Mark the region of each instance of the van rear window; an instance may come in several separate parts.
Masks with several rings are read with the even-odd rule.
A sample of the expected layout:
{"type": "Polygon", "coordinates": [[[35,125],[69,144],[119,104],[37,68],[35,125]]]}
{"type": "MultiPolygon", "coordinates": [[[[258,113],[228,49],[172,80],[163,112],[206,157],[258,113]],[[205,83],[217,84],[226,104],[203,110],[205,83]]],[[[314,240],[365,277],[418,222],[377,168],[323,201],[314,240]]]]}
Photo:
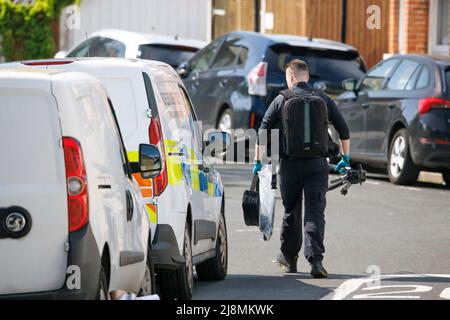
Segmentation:
{"type": "Polygon", "coordinates": [[[284,72],[285,64],[294,59],[298,59],[306,61],[309,66],[312,80],[333,81],[342,81],[350,78],[359,79],[364,75],[366,68],[362,60],[357,52],[344,52],[332,50],[321,50],[299,47],[281,46],[272,48],[277,57],[277,70],[273,70],[271,71],[284,72]]]}

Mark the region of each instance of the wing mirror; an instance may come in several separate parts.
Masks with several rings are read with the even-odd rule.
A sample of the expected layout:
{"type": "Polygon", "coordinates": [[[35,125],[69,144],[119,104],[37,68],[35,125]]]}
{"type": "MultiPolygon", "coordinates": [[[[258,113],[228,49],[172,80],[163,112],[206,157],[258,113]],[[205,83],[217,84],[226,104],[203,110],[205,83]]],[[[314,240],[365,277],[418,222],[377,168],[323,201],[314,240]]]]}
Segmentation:
{"type": "Polygon", "coordinates": [[[139,171],[144,179],[151,178],[158,176],[162,170],[162,161],[160,152],[158,147],[154,145],[144,144],[140,144],[139,149],[139,171]]]}
{"type": "Polygon", "coordinates": [[[232,138],[230,134],[226,132],[220,131],[214,131],[208,133],[208,139],[206,143],[206,150],[204,154],[207,156],[212,156],[214,157],[215,155],[227,152],[228,148],[230,147],[232,138]]]}
{"type": "Polygon", "coordinates": [[[356,92],[357,80],[355,79],[347,79],[342,82],[342,86],[345,91],[351,91],[356,92]]]}
{"type": "Polygon", "coordinates": [[[189,68],[188,62],[184,62],[180,64],[176,70],[178,74],[181,78],[185,78],[188,74],[188,66],[189,68]]]}

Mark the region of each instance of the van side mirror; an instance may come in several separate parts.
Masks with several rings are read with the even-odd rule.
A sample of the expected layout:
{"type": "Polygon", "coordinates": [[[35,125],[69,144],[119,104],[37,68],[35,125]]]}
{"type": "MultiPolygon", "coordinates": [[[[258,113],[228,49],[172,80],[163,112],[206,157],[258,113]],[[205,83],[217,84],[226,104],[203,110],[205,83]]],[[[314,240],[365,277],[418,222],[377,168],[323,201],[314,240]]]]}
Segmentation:
{"type": "Polygon", "coordinates": [[[347,79],[342,82],[342,86],[345,91],[351,91],[355,92],[356,91],[357,81],[356,79],[347,79]]]}
{"type": "Polygon", "coordinates": [[[181,78],[185,78],[188,74],[188,66],[189,68],[188,62],[182,62],[178,67],[176,70],[178,74],[181,78]]]}
{"type": "Polygon", "coordinates": [[[158,147],[154,145],[144,144],[140,144],[139,149],[139,170],[142,177],[146,179],[148,178],[152,178],[157,176],[161,173],[162,169],[162,161],[160,152],[158,147]]]}
{"type": "Polygon", "coordinates": [[[227,151],[231,144],[231,134],[221,131],[214,130],[216,131],[209,132],[208,135],[208,139],[206,143],[206,152],[205,154],[209,156],[214,156],[219,153],[223,153],[227,151]]]}

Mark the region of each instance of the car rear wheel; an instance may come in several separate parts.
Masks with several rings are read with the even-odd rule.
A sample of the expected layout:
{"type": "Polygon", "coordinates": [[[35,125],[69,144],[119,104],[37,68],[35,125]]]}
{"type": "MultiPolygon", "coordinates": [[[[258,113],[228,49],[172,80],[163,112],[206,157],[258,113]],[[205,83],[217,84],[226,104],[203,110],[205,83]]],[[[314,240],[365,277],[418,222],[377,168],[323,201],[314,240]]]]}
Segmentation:
{"type": "Polygon", "coordinates": [[[110,300],[109,297],[108,283],[105,271],[103,267],[102,266],[100,272],[99,276],[99,280],[97,292],[96,296],[96,300],[110,300]]]}
{"type": "Polygon", "coordinates": [[[184,300],[188,300],[192,298],[193,288],[193,271],[192,248],[190,230],[188,223],[186,223],[184,238],[183,253],[185,261],[182,267],[176,270],[162,270],[158,272],[160,290],[162,299],[169,300],[179,299],[184,300]]]}
{"type": "Polygon", "coordinates": [[[233,129],[233,115],[231,110],[229,109],[225,109],[220,115],[217,122],[217,127],[219,130],[227,132],[233,129]]]}
{"type": "Polygon", "coordinates": [[[420,171],[418,167],[414,164],[411,158],[408,140],[408,133],[406,129],[400,129],[394,136],[391,142],[389,150],[388,172],[390,181],[395,184],[400,185],[407,185],[412,184],[416,182],[420,171]]]}
{"type": "Polygon", "coordinates": [[[150,245],[148,248],[147,256],[147,260],[146,267],[143,280],[142,279],[141,287],[139,291],[138,296],[147,296],[152,295],[156,293],[156,288],[155,271],[153,261],[152,259],[150,245]]]}
{"type": "Polygon", "coordinates": [[[218,233],[216,241],[216,253],[214,257],[201,263],[196,266],[197,275],[200,281],[217,281],[225,279],[227,274],[228,258],[228,251],[227,232],[225,219],[224,214],[223,205],[219,223],[218,233]]]}

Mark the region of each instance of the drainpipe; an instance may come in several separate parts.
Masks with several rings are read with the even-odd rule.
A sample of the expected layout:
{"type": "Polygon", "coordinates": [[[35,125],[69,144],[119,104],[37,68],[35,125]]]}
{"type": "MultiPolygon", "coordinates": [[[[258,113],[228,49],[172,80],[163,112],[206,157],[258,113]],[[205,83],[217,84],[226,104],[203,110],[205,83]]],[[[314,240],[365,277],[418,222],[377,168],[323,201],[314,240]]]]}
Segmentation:
{"type": "Polygon", "coordinates": [[[346,43],[347,25],[347,0],[342,0],[341,5],[341,41],[342,43],[346,43]]]}
{"type": "Polygon", "coordinates": [[[256,32],[260,32],[261,26],[260,6],[260,0],[254,0],[255,13],[254,16],[255,27],[254,31],[256,32]]]}

